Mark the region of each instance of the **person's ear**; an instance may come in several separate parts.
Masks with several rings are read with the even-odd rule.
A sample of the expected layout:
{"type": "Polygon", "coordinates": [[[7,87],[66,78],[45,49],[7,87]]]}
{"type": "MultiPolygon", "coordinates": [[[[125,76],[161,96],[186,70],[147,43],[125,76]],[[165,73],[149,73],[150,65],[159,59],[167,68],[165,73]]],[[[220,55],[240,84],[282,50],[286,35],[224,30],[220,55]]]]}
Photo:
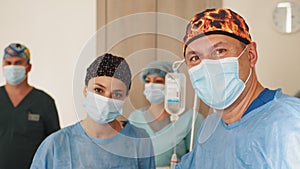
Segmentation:
{"type": "Polygon", "coordinates": [[[85,98],[87,95],[87,86],[85,86],[83,90],[83,94],[85,98]]]}
{"type": "Polygon", "coordinates": [[[28,63],[27,67],[26,68],[26,73],[30,72],[32,67],[32,64],[28,63]]]}
{"type": "Polygon", "coordinates": [[[258,55],[257,51],[256,44],[255,42],[251,42],[249,45],[248,49],[249,51],[249,55],[248,55],[251,68],[254,68],[256,63],[257,63],[258,55]]]}

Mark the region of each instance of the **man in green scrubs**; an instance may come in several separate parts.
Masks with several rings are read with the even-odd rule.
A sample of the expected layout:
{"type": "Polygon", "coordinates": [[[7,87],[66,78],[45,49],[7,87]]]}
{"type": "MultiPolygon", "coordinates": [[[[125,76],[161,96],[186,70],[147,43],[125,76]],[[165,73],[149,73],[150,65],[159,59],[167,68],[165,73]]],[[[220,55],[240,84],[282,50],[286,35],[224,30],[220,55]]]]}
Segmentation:
{"type": "Polygon", "coordinates": [[[31,69],[30,58],[30,53],[27,47],[18,43],[13,43],[5,48],[3,57],[2,68],[6,83],[4,86],[0,86],[0,169],[29,169],[33,156],[40,143],[49,135],[56,130],[60,129],[58,115],[54,100],[46,93],[29,85],[27,77],[31,69]]]}

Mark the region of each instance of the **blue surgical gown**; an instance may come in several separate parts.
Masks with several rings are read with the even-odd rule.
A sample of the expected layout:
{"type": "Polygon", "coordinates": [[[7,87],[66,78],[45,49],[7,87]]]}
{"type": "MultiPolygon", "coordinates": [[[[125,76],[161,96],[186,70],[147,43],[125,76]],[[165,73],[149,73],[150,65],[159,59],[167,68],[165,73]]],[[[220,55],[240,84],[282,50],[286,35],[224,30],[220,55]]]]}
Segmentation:
{"type": "Polygon", "coordinates": [[[155,169],[155,163],[152,152],[153,153],[151,141],[148,137],[149,137],[144,130],[136,128],[129,123],[114,137],[105,139],[91,138],[87,135],[79,123],[65,128],[51,135],[44,140],[38,149],[34,157],[31,167],[31,169],[113,169],[155,169]]]}
{"type": "Polygon", "coordinates": [[[251,111],[240,120],[231,124],[227,125],[221,120],[219,115],[215,113],[209,116],[202,124],[197,143],[193,151],[183,157],[181,162],[177,164],[176,169],[235,169],[300,169],[300,99],[282,94],[281,90],[277,90],[273,100],[251,111]]]}

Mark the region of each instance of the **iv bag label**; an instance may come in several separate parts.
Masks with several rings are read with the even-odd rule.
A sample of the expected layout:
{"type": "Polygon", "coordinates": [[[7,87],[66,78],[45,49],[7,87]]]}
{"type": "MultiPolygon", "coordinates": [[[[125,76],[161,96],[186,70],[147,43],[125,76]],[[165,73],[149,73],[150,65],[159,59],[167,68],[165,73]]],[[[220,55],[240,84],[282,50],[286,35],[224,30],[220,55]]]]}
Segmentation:
{"type": "Polygon", "coordinates": [[[165,88],[165,103],[164,103],[166,111],[173,116],[174,114],[179,115],[184,112],[185,108],[185,99],[186,79],[184,74],[182,73],[168,73],[165,78],[166,79],[165,88]]]}
{"type": "Polygon", "coordinates": [[[170,104],[177,104],[181,101],[179,100],[180,98],[180,87],[178,83],[173,79],[168,79],[170,80],[166,83],[168,83],[167,92],[167,103],[170,104]]]}

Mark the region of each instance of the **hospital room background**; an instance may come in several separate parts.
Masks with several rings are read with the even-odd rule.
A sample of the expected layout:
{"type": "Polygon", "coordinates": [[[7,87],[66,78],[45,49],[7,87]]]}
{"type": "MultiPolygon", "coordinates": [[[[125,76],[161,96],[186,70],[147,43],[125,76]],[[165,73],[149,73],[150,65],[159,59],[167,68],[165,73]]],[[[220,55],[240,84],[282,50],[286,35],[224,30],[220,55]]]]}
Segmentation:
{"type": "MultiPolygon", "coordinates": [[[[50,0],[45,1],[31,0],[0,0],[0,49],[0,55],[3,56],[3,50],[10,42],[17,42],[24,43],[31,51],[32,70],[29,75],[30,84],[47,92],[55,99],[59,113],[61,128],[73,124],[84,116],[82,105],[83,95],[83,79],[86,67],[93,60],[88,57],[94,57],[107,51],[128,58],[134,76],[132,88],[129,97],[126,101],[125,114],[148,103],[142,93],[143,88],[139,78],[140,71],[149,62],[155,60],[165,60],[174,61],[182,59],[182,51],[181,40],[183,36],[186,24],[194,14],[208,7],[229,7],[242,15],[248,22],[253,40],[257,43],[259,56],[256,68],[259,79],[263,85],[271,89],[282,88],[283,92],[293,96],[300,88],[299,67],[300,59],[299,49],[300,37],[300,31],[285,33],[277,29],[275,25],[274,11],[280,0],[263,1],[259,0],[241,0],[237,1],[225,0],[141,0],[50,0]],[[96,44],[100,47],[95,48],[96,44]]],[[[192,108],[194,94],[189,79],[187,79],[187,107],[192,108]]],[[[203,113],[208,110],[203,103],[199,111],[203,113]]],[[[1,68],[0,85],[5,83],[1,68]]],[[[289,0],[290,2],[300,4],[300,0],[289,0]]],[[[183,72],[187,73],[186,67],[182,66],[183,72]]]]}

